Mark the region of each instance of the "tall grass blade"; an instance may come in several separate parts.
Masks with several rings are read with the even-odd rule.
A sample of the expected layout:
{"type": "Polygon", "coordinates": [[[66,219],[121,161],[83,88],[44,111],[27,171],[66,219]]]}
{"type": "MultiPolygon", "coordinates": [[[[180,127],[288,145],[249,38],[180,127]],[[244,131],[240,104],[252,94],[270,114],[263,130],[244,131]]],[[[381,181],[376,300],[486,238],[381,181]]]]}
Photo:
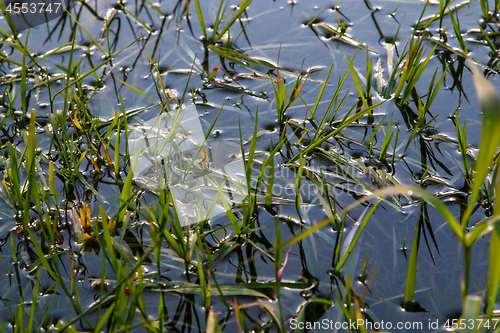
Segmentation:
{"type": "Polygon", "coordinates": [[[498,93],[496,89],[491,83],[487,81],[475,66],[471,63],[471,68],[473,72],[474,85],[478,99],[480,103],[483,114],[482,127],[482,136],[476,161],[474,178],[472,192],[468,207],[462,218],[462,228],[466,228],[475,203],[479,196],[479,192],[490,170],[490,167],[498,148],[500,141],[500,109],[500,101],[498,93]]]}
{"type": "MultiPolygon", "coordinates": [[[[420,238],[420,230],[421,224],[419,220],[416,225],[412,248],[408,265],[406,281],[405,290],[404,303],[404,307],[407,311],[411,311],[413,303],[414,297],[416,279],[417,263],[418,253],[420,238]]],[[[421,207],[425,203],[420,203],[421,207]]]]}
{"type": "MultiPolygon", "coordinates": [[[[488,278],[487,293],[488,297],[487,302],[488,320],[492,318],[500,284],[500,225],[498,224],[492,228],[490,242],[490,254],[488,278]]],[[[494,217],[500,217],[500,180],[497,178],[495,193],[494,217]]]]}
{"type": "Polygon", "coordinates": [[[251,4],[252,0],[248,0],[243,3],[240,6],[239,10],[235,13],[231,19],[222,30],[217,37],[213,38],[211,42],[214,44],[218,42],[220,38],[224,35],[225,32],[229,30],[229,29],[232,25],[241,15],[250,4],[251,4]]]}

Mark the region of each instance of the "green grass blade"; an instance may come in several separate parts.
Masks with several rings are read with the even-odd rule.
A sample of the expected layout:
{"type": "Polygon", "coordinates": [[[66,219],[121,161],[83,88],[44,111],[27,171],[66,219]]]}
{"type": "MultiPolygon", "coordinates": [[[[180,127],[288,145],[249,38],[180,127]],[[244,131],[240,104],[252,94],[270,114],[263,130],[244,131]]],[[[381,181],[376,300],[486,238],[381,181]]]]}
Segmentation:
{"type": "Polygon", "coordinates": [[[315,104],[312,110],[311,114],[309,118],[312,119],[313,119],[316,111],[319,105],[319,103],[323,94],[332,70],[333,69],[333,65],[332,65],[329,70],[325,79],[318,94],[315,104]]]}
{"type": "Polygon", "coordinates": [[[335,268],[335,271],[340,271],[352,252],[358,240],[370,217],[371,217],[381,200],[382,199],[378,199],[368,213],[366,214],[362,220],[358,230],[355,237],[353,239],[344,255],[337,264],[335,268]]]}
{"type": "Polygon", "coordinates": [[[195,0],[195,4],[198,16],[203,35],[205,40],[208,41],[204,19],[203,15],[199,2],[199,0],[195,0]]]}
{"type": "Polygon", "coordinates": [[[474,178],[472,192],[469,205],[466,211],[462,217],[461,225],[465,228],[467,225],[474,206],[479,196],[479,192],[490,170],[490,166],[497,151],[500,141],[500,131],[497,129],[500,128],[500,101],[498,93],[496,89],[491,83],[487,81],[475,66],[471,65],[476,92],[483,113],[482,130],[482,135],[475,167],[476,172],[474,178]]]}
{"type": "MultiPolygon", "coordinates": [[[[365,108],[368,108],[369,106],[364,95],[364,93],[357,74],[356,70],[353,65],[352,61],[348,55],[347,57],[351,71],[351,72],[355,85],[358,95],[361,99],[365,108]]],[[[356,55],[355,53],[354,58],[356,55]]]]}
{"type": "MultiPolygon", "coordinates": [[[[488,278],[487,293],[488,297],[487,301],[488,319],[492,318],[500,284],[500,224],[497,224],[492,228],[490,242],[490,256],[488,278]]],[[[494,217],[500,217],[500,180],[497,178],[495,193],[494,217]]]]}
{"type": "Polygon", "coordinates": [[[154,99],[142,91],[127,83],[123,81],[117,77],[114,78],[119,81],[121,83],[125,85],[136,92],[145,97],[151,100],[155,103],[158,104],[158,102],[154,99]]]}
{"type": "MultiPolygon", "coordinates": [[[[420,229],[421,223],[417,221],[417,227],[416,225],[412,248],[408,264],[407,274],[406,279],[404,301],[404,308],[410,312],[413,304],[415,288],[418,253],[420,238],[420,229]]],[[[423,205],[423,203],[420,204],[423,205]]]]}
{"type": "Polygon", "coordinates": [[[251,4],[252,0],[248,0],[241,4],[241,5],[239,10],[234,14],[232,18],[226,25],[219,34],[220,35],[211,40],[212,44],[218,43],[217,42],[232,25],[241,15],[250,4],[251,4]]]}
{"type": "Polygon", "coordinates": [[[298,159],[301,154],[304,155],[308,153],[320,145],[327,140],[341,132],[341,130],[350,125],[355,121],[359,119],[371,111],[386,102],[382,101],[365,109],[349,117],[344,119],[340,125],[333,131],[323,136],[318,140],[311,144],[299,154],[293,157],[289,162],[290,163],[294,162],[298,159]]]}

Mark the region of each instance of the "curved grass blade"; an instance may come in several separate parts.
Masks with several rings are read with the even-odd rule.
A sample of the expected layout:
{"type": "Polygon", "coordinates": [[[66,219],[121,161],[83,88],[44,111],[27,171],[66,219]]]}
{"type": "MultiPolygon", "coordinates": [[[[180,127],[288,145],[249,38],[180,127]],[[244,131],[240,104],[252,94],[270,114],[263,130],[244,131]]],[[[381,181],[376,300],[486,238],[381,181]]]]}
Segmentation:
{"type": "MultiPolygon", "coordinates": [[[[453,215],[444,204],[436,196],[425,190],[412,185],[403,185],[399,186],[393,186],[387,187],[373,193],[372,195],[366,196],[353,203],[344,209],[343,212],[345,214],[356,207],[367,201],[387,195],[397,195],[397,194],[420,197],[436,208],[446,220],[448,224],[459,240],[463,243],[465,242],[464,232],[453,215]]],[[[326,226],[334,221],[337,217],[333,217],[323,221],[286,241],[278,245],[277,248],[282,248],[293,245],[316,231],[326,226]]]]}

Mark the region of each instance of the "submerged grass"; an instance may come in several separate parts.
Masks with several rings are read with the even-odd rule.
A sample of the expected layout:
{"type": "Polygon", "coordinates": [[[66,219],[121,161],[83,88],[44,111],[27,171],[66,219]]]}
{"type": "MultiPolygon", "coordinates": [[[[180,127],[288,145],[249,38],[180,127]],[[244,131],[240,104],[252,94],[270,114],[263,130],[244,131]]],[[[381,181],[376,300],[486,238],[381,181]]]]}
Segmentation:
{"type": "MultiPolygon", "coordinates": [[[[367,51],[364,75],[357,64],[358,52],[347,58],[346,70],[335,81],[333,93],[330,78],[335,73],[333,64],[323,80],[313,79],[314,69],[295,71],[245,53],[236,46],[236,36],[247,35],[245,22],[252,0],[242,1],[233,7],[221,0],[214,17],[207,16],[206,3],[178,1],[171,20],[179,27],[186,18],[192,35],[202,34],[203,61],[193,54],[188,71],[165,69],[161,54],[146,48],[146,40],[155,34],[142,11],[129,6],[121,13],[108,9],[99,42],[80,19],[78,9],[62,18],[74,26],[68,43],[39,57],[28,48],[29,32],[23,43],[14,32],[0,31],[3,44],[12,49],[12,55],[0,54],[4,62],[21,68],[2,78],[4,115],[2,131],[11,125],[17,135],[2,138],[3,160],[2,199],[16,217],[9,237],[12,259],[8,279],[16,278],[20,295],[8,295],[10,330],[16,332],[99,332],[196,330],[209,332],[290,331],[291,322],[306,324],[335,316],[336,321],[378,320],[367,310],[367,295],[376,276],[365,273],[370,260],[366,258],[361,271],[356,268],[366,230],[381,208],[399,213],[417,205],[418,219],[410,228],[411,245],[401,306],[407,312],[423,311],[416,298],[424,240],[434,262],[433,246],[439,251],[429,212],[430,205],[442,215],[463,250],[463,268],[461,320],[494,319],[500,281],[500,228],[498,160],[500,102],[496,88],[470,63],[477,95],[483,112],[482,136],[476,156],[469,152],[470,129],[454,114],[457,138],[447,140],[461,155],[465,189],[458,188],[437,173],[438,167],[451,174],[428,143],[438,135],[431,131],[437,116],[430,114],[452,68],[446,66],[440,75],[431,65],[439,46],[452,47],[444,40],[417,33],[448,16],[461,46],[452,53],[469,60],[467,42],[462,38],[458,13],[468,2],[450,8],[451,1],[440,1],[439,14],[423,19],[430,2],[426,3],[420,19],[384,83],[382,70],[373,72],[372,56],[376,50],[350,36],[336,6],[338,29],[325,22],[310,21],[306,26],[326,30],[328,38],[367,51]],[[158,189],[140,185],[148,180],[136,171],[142,155],[129,153],[131,130],[152,130],[133,122],[151,117],[150,111],[171,116],[173,128],[183,130],[178,115],[191,105],[215,108],[217,112],[206,112],[207,130],[191,157],[175,151],[183,179],[166,179],[175,161],[154,151],[155,172],[165,175],[158,189]],[[244,110],[246,97],[271,104],[270,111],[254,108],[238,121],[231,159],[243,162],[242,182],[232,181],[218,162],[207,146],[225,135],[215,131],[229,105],[211,104],[206,95],[213,89],[223,89],[239,96],[233,112],[244,110]],[[471,290],[471,250],[490,234],[488,273],[483,299],[471,290]],[[145,79],[150,87],[129,79],[133,71],[117,76],[115,58],[126,57],[133,46],[147,55],[145,79]],[[148,31],[148,37],[136,37],[119,51],[110,40],[120,15],[148,31]],[[321,297],[324,283],[307,263],[325,256],[314,242],[332,247],[331,269],[327,272],[332,295],[321,297]],[[116,97],[121,103],[121,111],[106,115],[105,107],[95,115],[93,104],[111,81],[117,83],[116,97]],[[206,207],[198,200],[194,206],[203,218],[192,222],[185,196],[208,189],[217,192],[206,207]],[[446,194],[434,192],[429,183],[444,185],[457,197],[465,192],[458,219],[445,202],[446,194]],[[396,162],[420,169],[414,185],[401,185],[395,173],[396,162]],[[167,87],[164,72],[187,76],[182,94],[167,87]],[[49,73],[43,60],[64,52],[67,63],[55,65],[62,74],[49,73]],[[131,91],[141,98],[138,108],[126,109],[124,100],[131,91]],[[491,216],[477,221],[472,218],[480,205],[491,207],[491,216]],[[31,95],[43,90],[49,107],[40,110],[31,95]],[[265,82],[262,92],[251,91],[237,81],[265,82]],[[222,80],[207,65],[216,56],[225,75],[222,80]],[[189,171],[203,176],[205,184],[187,184],[189,171]],[[299,259],[302,265],[301,275],[288,277],[286,269],[293,269],[299,259]],[[75,40],[80,33],[91,42],[80,49],[75,40]],[[391,102],[400,114],[381,114],[391,102]],[[223,179],[232,196],[226,198],[223,187],[213,179],[223,179]],[[290,183],[284,184],[277,170],[289,172],[290,183]],[[412,146],[418,145],[420,161],[410,156],[412,146]],[[71,314],[60,314],[59,303],[71,307],[71,314]],[[47,307],[40,316],[36,309],[40,298],[47,307]],[[291,194],[273,192],[277,186],[289,188],[291,194]],[[351,153],[347,146],[355,146],[369,153],[351,153]],[[265,117],[276,120],[274,125],[261,126],[265,117]],[[424,78],[429,81],[423,95],[419,93],[424,78]],[[195,10],[200,29],[191,26],[195,10]],[[172,189],[179,182],[185,198],[172,189]],[[305,303],[293,302],[299,292],[305,303]],[[402,131],[398,118],[407,126],[407,134],[402,131]],[[222,216],[212,217],[213,210],[223,211],[222,216]],[[305,184],[315,191],[302,193],[305,184]],[[311,99],[310,86],[317,91],[311,99]],[[292,116],[299,107],[301,116],[292,116]]],[[[481,0],[482,15],[486,21],[496,19],[497,10],[481,0]]],[[[496,45],[482,27],[480,31],[488,48],[496,54],[496,45]]],[[[139,6],[164,14],[159,7],[145,1],[139,6]]],[[[365,323],[355,330],[366,332],[365,323]]],[[[5,7],[1,7],[12,29],[5,7]]],[[[386,62],[392,66],[392,52],[386,62]]],[[[177,135],[173,129],[166,137],[177,135]]]]}

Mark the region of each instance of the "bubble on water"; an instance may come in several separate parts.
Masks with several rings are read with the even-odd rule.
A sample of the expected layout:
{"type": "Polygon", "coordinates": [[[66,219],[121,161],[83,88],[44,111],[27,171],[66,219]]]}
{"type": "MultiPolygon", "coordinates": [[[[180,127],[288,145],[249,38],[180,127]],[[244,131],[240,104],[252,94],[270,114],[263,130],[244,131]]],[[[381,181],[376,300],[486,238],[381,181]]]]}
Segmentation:
{"type": "Polygon", "coordinates": [[[407,191],[407,195],[409,196],[413,195],[413,191],[412,190],[408,190],[410,191],[407,191]]]}
{"type": "Polygon", "coordinates": [[[312,291],[308,290],[305,290],[300,293],[301,297],[306,298],[304,299],[308,299],[313,295],[312,291]]]}

